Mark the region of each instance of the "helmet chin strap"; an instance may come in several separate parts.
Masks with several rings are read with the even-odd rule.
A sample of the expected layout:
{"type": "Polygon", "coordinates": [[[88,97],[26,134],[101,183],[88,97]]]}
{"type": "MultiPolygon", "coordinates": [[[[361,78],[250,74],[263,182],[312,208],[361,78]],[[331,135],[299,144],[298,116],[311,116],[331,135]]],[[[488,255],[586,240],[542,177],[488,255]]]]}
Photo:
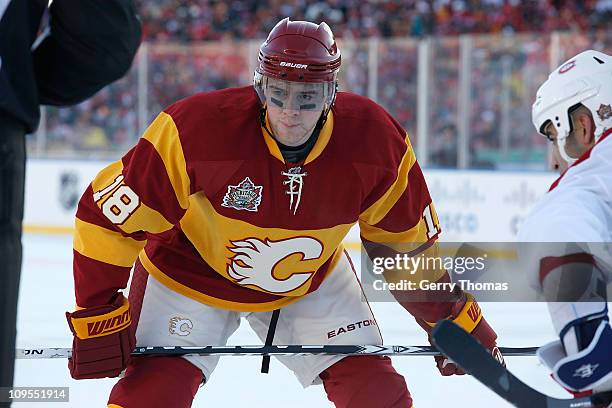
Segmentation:
{"type": "Polygon", "coordinates": [[[566,145],[566,142],[569,136],[569,135],[564,136],[566,137],[561,138],[557,138],[557,148],[561,156],[566,163],[570,166],[577,160],[577,158],[573,158],[569,156],[569,155],[565,149],[566,145]]]}

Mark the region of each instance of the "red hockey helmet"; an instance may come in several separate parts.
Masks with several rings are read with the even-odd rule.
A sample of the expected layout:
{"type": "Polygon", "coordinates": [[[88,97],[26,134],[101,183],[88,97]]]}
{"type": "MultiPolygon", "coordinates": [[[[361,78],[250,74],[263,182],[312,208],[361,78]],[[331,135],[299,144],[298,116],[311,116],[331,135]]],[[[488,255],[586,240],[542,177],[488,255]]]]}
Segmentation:
{"type": "MultiPolygon", "coordinates": [[[[325,115],[335,100],[337,81],[337,74],[341,64],[341,56],[332,32],[327,23],[316,24],[305,21],[291,21],[286,17],[273,28],[265,42],[260,47],[257,67],[254,76],[254,86],[262,102],[266,103],[265,90],[267,86],[267,78],[281,81],[320,84],[324,95],[325,115]]],[[[319,108],[319,104],[303,104],[302,108],[315,106],[319,108]]]]}
{"type": "Polygon", "coordinates": [[[337,73],[341,64],[341,57],[332,32],[328,25],[324,22],[318,25],[307,21],[291,21],[286,17],[274,27],[265,42],[261,45],[259,53],[257,72],[266,76],[296,82],[326,82],[335,81],[337,73]]]}

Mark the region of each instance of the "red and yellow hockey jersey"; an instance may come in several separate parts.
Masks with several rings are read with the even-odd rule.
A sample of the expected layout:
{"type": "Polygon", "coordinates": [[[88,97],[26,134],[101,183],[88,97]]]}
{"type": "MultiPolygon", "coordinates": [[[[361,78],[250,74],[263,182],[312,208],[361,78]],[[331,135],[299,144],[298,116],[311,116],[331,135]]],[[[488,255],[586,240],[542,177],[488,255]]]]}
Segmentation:
{"type": "Polygon", "coordinates": [[[317,289],[343,253],[342,241],[353,224],[359,223],[363,240],[375,242],[431,242],[437,238],[437,218],[425,182],[406,133],[396,121],[378,105],[368,99],[349,93],[339,93],[335,104],[311,152],[300,166],[285,163],[276,142],[261,128],[259,99],[251,86],[195,95],[170,106],[155,119],[135,147],[121,159],[101,171],[84,194],[78,206],[74,244],[74,269],[77,306],[88,307],[106,303],[115,291],[126,287],[131,267],[138,257],[149,273],[169,288],[208,305],[239,311],[268,311],[284,306],[317,289]],[[301,193],[297,197],[291,179],[301,172],[301,193]]]}

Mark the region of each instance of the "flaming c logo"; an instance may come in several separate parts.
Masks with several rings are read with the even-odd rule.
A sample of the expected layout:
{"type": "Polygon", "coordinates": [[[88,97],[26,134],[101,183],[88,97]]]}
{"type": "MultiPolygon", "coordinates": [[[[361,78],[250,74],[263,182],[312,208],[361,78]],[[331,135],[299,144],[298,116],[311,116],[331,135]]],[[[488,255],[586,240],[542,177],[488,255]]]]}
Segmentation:
{"type": "Polygon", "coordinates": [[[290,256],[296,254],[301,255],[301,261],[318,259],[323,253],[323,245],[318,241],[309,237],[297,237],[284,240],[274,241],[268,239],[262,240],[255,238],[249,238],[239,241],[231,241],[232,246],[227,248],[236,255],[230,258],[226,273],[240,285],[253,285],[272,293],[285,293],[296,289],[303,285],[313,275],[315,271],[293,273],[286,279],[277,279],[274,275],[275,269],[280,262],[290,256]]]}
{"type": "Polygon", "coordinates": [[[169,333],[180,336],[186,336],[190,334],[194,326],[192,321],[190,319],[182,317],[172,317],[169,322],[169,333]]]}

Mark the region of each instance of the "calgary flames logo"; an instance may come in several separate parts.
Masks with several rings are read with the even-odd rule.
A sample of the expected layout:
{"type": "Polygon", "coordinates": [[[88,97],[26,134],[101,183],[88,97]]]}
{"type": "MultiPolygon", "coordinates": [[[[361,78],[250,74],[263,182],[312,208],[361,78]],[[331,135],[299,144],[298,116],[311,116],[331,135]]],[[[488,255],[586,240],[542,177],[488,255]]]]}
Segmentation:
{"type": "Polygon", "coordinates": [[[169,333],[172,334],[182,336],[186,336],[190,334],[193,328],[193,324],[191,320],[187,318],[179,317],[172,317],[169,322],[169,333]]]}
{"type": "Polygon", "coordinates": [[[239,285],[253,285],[272,293],[285,293],[296,289],[303,285],[313,275],[315,271],[293,273],[286,279],[277,279],[274,275],[275,268],[283,260],[294,254],[301,255],[301,261],[318,259],[323,251],[323,245],[318,241],[309,237],[297,237],[279,241],[272,241],[268,239],[264,241],[254,238],[250,238],[239,241],[231,241],[232,247],[227,248],[236,255],[230,258],[227,267],[227,272],[239,285]]]}

